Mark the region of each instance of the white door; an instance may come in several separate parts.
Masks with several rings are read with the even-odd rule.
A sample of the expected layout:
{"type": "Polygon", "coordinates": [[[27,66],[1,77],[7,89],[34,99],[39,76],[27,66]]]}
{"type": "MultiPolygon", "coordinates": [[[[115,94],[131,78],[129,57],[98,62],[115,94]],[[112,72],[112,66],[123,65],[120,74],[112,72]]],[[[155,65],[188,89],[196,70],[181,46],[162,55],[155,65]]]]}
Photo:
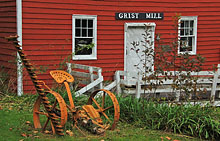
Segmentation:
{"type": "Polygon", "coordinates": [[[153,56],[149,55],[154,53],[149,51],[153,51],[154,47],[154,38],[155,24],[153,23],[126,23],[125,26],[125,69],[126,75],[125,79],[127,80],[127,83],[132,82],[129,80],[136,79],[137,79],[138,73],[138,72],[142,75],[148,70],[151,68],[153,71],[153,56]],[[148,52],[143,52],[146,51],[148,52]]]}

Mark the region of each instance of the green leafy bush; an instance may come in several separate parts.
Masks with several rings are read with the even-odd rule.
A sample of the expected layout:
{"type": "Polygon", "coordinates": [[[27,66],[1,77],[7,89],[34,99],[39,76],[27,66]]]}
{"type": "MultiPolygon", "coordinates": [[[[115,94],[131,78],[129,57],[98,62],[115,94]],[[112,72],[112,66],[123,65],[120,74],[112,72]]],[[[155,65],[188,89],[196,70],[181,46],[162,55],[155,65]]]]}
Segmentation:
{"type": "Polygon", "coordinates": [[[185,134],[202,138],[209,139],[220,139],[220,130],[219,113],[218,108],[215,108],[208,105],[202,107],[199,105],[189,105],[191,104],[184,105],[180,105],[163,103],[159,103],[151,101],[147,101],[142,99],[141,100],[135,99],[130,96],[125,98],[119,97],[118,99],[120,104],[121,114],[121,120],[134,124],[137,126],[148,129],[162,130],[177,133],[185,134]]]}

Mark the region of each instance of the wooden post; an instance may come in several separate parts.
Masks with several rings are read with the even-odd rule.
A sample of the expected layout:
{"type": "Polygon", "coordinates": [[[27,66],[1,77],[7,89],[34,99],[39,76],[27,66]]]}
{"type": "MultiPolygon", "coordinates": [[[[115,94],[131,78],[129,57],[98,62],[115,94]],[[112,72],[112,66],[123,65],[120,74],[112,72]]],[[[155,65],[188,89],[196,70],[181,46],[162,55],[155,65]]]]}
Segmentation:
{"type": "Polygon", "coordinates": [[[139,71],[138,73],[136,85],[136,98],[139,99],[141,94],[141,77],[142,77],[139,71]]]}
{"type": "MultiPolygon", "coordinates": [[[[72,75],[71,72],[72,74],[72,64],[70,63],[66,63],[67,65],[67,72],[72,75]]],[[[70,83],[70,90],[73,91],[73,83],[70,83]]]]}
{"type": "MultiPolygon", "coordinates": [[[[89,67],[90,80],[90,83],[94,82],[94,76],[93,71],[93,67],[89,67]]],[[[93,91],[94,91],[94,88],[90,89],[93,91]]]]}
{"type": "MultiPolygon", "coordinates": [[[[98,73],[97,71],[98,75],[98,78],[101,78],[102,76],[102,69],[98,69],[98,73]]],[[[102,81],[99,85],[99,89],[103,89],[103,83],[102,81]]]]}
{"type": "Polygon", "coordinates": [[[211,95],[210,99],[213,104],[215,100],[215,96],[218,79],[218,75],[220,74],[220,64],[218,64],[217,69],[217,70],[214,74],[212,87],[211,91],[211,95]]]}
{"type": "Polygon", "coordinates": [[[72,70],[71,67],[71,63],[66,63],[67,65],[67,71],[70,75],[72,70]]]}
{"type": "Polygon", "coordinates": [[[120,83],[121,85],[120,80],[120,72],[118,71],[115,72],[116,88],[116,92],[119,96],[120,95],[122,91],[121,90],[120,83]]]}
{"type": "Polygon", "coordinates": [[[181,91],[180,90],[176,90],[176,91],[175,95],[176,97],[175,101],[178,102],[179,102],[180,98],[180,93],[181,91]]]}

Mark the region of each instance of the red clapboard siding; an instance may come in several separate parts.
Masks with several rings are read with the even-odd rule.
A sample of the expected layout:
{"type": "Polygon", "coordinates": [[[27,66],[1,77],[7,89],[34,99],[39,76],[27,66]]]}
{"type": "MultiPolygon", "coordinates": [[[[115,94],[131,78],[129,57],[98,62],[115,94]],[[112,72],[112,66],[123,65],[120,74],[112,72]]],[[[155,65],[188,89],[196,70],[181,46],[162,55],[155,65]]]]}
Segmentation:
{"type": "Polygon", "coordinates": [[[14,85],[16,86],[16,66],[15,59],[16,61],[15,54],[16,56],[16,51],[14,47],[10,42],[9,44],[5,38],[6,37],[10,35],[15,35],[16,33],[16,1],[14,0],[4,0],[0,2],[0,63],[1,65],[0,70],[1,72],[4,71],[9,75],[9,79],[11,79],[13,78],[14,85]]]}
{"type": "MultiPolygon", "coordinates": [[[[57,0],[23,0],[23,47],[29,58],[33,60],[33,63],[39,66],[41,65],[49,67],[49,70],[56,69],[62,60],[72,54],[72,14],[76,14],[97,15],[98,19],[97,36],[97,60],[93,60],[71,61],[75,63],[84,64],[102,67],[105,79],[110,80],[116,70],[124,70],[124,24],[127,22],[156,22],[156,34],[161,33],[161,40],[166,44],[170,44],[174,38],[173,22],[172,18],[177,12],[184,16],[198,16],[197,53],[201,54],[206,58],[206,62],[203,68],[208,69],[213,64],[220,63],[219,35],[220,29],[220,0],[189,0],[185,1],[179,0],[128,0],[111,0],[107,1],[93,0],[67,0],[63,1],[57,0]],[[164,19],[160,21],[150,20],[146,21],[130,20],[115,20],[115,12],[137,12],[141,13],[146,12],[164,12],[164,19]]],[[[41,78],[51,84],[50,77],[47,73],[40,75],[41,78]]],[[[5,27],[14,26],[13,22],[8,22],[6,19],[1,22],[5,23],[5,27]]],[[[23,87],[29,91],[33,90],[29,78],[27,87],[23,87]]],[[[5,4],[6,8],[3,10],[9,10],[9,5],[5,4]]],[[[13,14],[11,13],[12,18],[13,20],[13,14]]],[[[11,29],[10,32],[14,32],[11,29]]]]}

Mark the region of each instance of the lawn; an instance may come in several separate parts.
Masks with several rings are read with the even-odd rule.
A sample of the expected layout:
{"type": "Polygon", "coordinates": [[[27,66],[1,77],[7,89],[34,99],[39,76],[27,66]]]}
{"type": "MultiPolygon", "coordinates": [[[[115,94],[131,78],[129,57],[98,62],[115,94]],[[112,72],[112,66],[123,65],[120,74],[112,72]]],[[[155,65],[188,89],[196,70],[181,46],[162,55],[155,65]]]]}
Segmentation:
{"type": "Polygon", "coordinates": [[[1,97],[0,102],[0,140],[5,141],[14,141],[37,140],[41,141],[50,140],[79,140],[96,140],[100,141],[107,140],[131,140],[162,141],[166,141],[173,140],[171,141],[177,140],[175,141],[182,140],[180,141],[189,140],[199,140],[201,139],[191,137],[184,135],[176,134],[155,130],[149,130],[143,128],[139,128],[133,125],[120,121],[115,131],[106,131],[105,136],[98,136],[85,131],[86,135],[87,136],[83,136],[76,128],[70,129],[65,129],[73,133],[72,135],[65,133],[65,137],[59,137],[55,135],[48,134],[42,133],[38,130],[34,129],[32,115],[32,110],[33,102],[36,98],[36,96],[24,96],[20,97],[12,96],[8,96],[6,97],[1,97]]]}

